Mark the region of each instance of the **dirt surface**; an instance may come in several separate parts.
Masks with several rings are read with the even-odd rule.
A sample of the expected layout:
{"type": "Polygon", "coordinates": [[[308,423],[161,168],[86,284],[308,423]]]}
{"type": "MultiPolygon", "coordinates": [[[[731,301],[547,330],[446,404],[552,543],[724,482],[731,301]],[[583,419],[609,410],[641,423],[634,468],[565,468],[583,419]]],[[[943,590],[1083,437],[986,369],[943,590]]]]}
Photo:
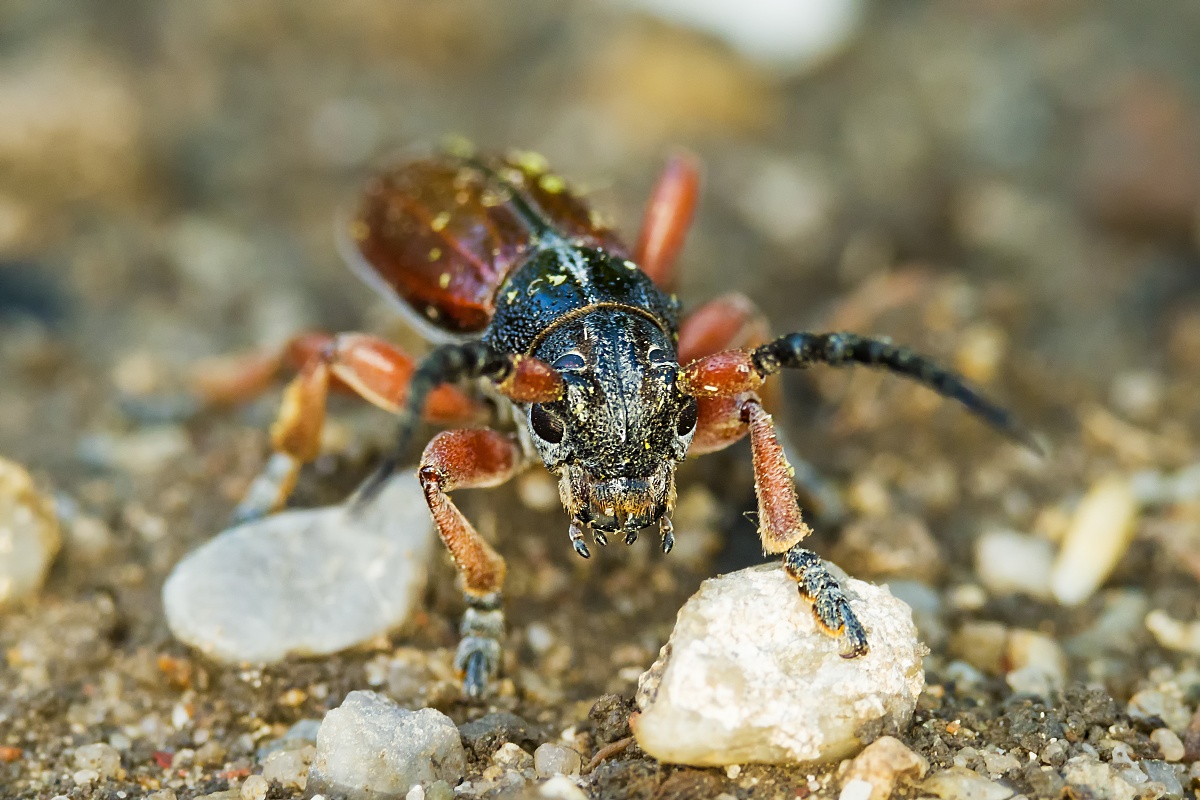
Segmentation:
{"type": "MultiPolygon", "coordinates": [[[[965,765],[1032,797],[1059,797],[1070,756],[1162,758],[1151,732],[1168,726],[1200,757],[1200,725],[1187,727],[1200,696],[1196,653],[1183,638],[1151,634],[1143,619],[1153,610],[1186,624],[1200,617],[1200,485],[1170,478],[1200,460],[1200,10],[1192,0],[1036,3],[1011,0],[876,3],[846,51],[814,73],[787,77],[742,59],[720,42],[634,14],[583,3],[459,2],[76,3],[9,0],[0,16],[0,452],[26,466],[57,500],[66,540],[42,593],[0,614],[0,797],[123,798],[169,789],[181,800],[238,787],[294,722],[319,718],[354,688],[378,688],[408,707],[436,706],[461,725],[498,710],[518,715],[468,748],[471,794],[514,795],[483,776],[495,746],[567,740],[588,758],[621,735],[636,681],[669,635],[676,610],[706,576],[759,562],[749,450],[744,444],[681,466],[677,552],[662,558],[649,539],[576,558],[561,510],[543,504],[548,477],[531,473],[508,487],[462,495],[462,507],[509,560],[507,675],[491,704],[462,703],[450,667],[462,605],[448,560],[438,557],[421,613],[403,629],[348,653],[265,668],[218,668],[171,639],[161,609],[160,585],[180,556],[214,536],[265,459],[278,390],[237,408],[190,410],[187,379],[200,359],[271,345],[304,328],[377,331],[419,352],[421,341],[339,263],[331,223],[374,165],[455,132],[486,147],[538,149],[633,238],[644,195],[671,144],[693,147],[708,167],[702,205],[685,255],[679,295],[689,307],[725,291],[744,291],[768,313],[775,330],[840,329],[890,336],[954,365],[1016,410],[1049,444],[1045,459],[1029,455],[922,389],[867,371],[784,375],[783,428],[845,502],[844,519],[814,517],[814,548],[857,576],[906,586],[928,646],[928,687],[906,742],[936,768],[965,765]],[[1014,531],[1057,548],[1082,497],[1106,475],[1135,482],[1136,536],[1103,587],[1075,607],[997,586],[978,571],[976,544],[989,532],[1014,531]],[[1024,661],[1013,632],[1060,646],[1066,667],[1045,698],[1012,676],[1024,661]],[[121,752],[112,776],[81,776],[77,748],[99,741],[121,752]]],[[[584,784],[593,798],[836,797],[838,768],[702,770],[660,765],[632,746],[600,764],[584,784]]],[[[388,443],[392,425],[383,413],[338,399],[325,453],[301,478],[294,505],[335,503],[359,482],[388,443]]],[[[301,797],[301,789],[274,784],[269,797],[301,797]]]]}

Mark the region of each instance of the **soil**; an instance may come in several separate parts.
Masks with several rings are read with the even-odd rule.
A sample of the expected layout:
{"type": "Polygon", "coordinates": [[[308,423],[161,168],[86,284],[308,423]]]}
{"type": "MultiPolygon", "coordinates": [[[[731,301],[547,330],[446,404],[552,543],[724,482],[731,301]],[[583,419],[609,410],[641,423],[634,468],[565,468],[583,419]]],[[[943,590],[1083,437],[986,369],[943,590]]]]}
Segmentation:
{"type": "MultiPolygon", "coordinates": [[[[586,563],[571,552],[562,510],[540,504],[541,476],[462,496],[462,508],[509,560],[505,681],[487,705],[462,702],[449,669],[462,602],[448,560],[438,558],[420,614],[401,630],[339,655],[260,668],[217,667],[173,640],[162,616],[160,585],[179,557],[214,536],[270,451],[266,433],[280,392],[231,408],[191,408],[187,379],[201,359],[265,347],[305,328],[380,332],[418,353],[425,345],[339,263],[331,223],[374,166],[457,132],[485,147],[537,149],[634,238],[644,196],[671,145],[693,147],[707,164],[705,194],[683,261],[679,294],[688,308],[722,292],[743,291],[765,310],[775,331],[841,328],[892,337],[954,365],[1013,408],[1049,445],[1046,458],[1030,456],[924,390],[868,371],[787,374],[776,419],[846,505],[844,518],[810,513],[814,548],[860,578],[916,581],[935,590],[926,692],[905,742],[936,767],[980,765],[984,753],[1016,753],[1022,764],[997,777],[1028,797],[1059,796],[1062,760],[1089,751],[1105,761],[1122,741],[1139,757],[1158,758],[1149,734],[1172,720],[1130,714],[1129,699],[1140,690],[1163,691],[1186,718],[1200,701],[1196,655],[1163,646],[1140,619],[1096,628],[1115,599],[1132,597],[1183,622],[1200,618],[1200,491],[1142,507],[1134,541],[1103,588],[1076,608],[985,587],[976,571],[975,543],[987,530],[1013,530],[1055,540],[1086,490],[1108,474],[1161,482],[1200,459],[1200,6],[1188,0],[1149,4],[939,0],[873,5],[854,40],[835,59],[798,77],[748,62],[721,42],[621,9],[583,3],[382,1],[231,4],[136,0],[99,4],[14,0],[0,10],[0,455],[24,464],[58,501],[66,542],[41,594],[0,614],[0,797],[120,798],[171,788],[180,800],[228,789],[261,767],[262,750],[300,720],[318,719],[354,688],[378,688],[408,707],[436,706],[461,725],[497,712],[470,748],[469,780],[477,785],[495,747],[569,739],[588,757],[623,735],[636,681],[669,635],[676,610],[706,576],[759,563],[749,451],[745,444],[682,465],[679,490],[697,509],[692,550],[662,558],[651,540],[599,549],[586,563]],[[1037,632],[1067,647],[1066,687],[1045,700],[1012,690],[1006,657],[990,662],[963,644],[979,623],[1037,632]],[[79,782],[76,748],[104,740],[122,751],[122,774],[79,782]],[[1093,630],[1092,646],[1067,644],[1093,630]],[[1066,741],[1061,760],[1046,745],[1066,741]]],[[[836,797],[838,767],[701,770],[659,764],[633,746],[599,764],[584,785],[593,798],[836,797]]],[[[387,415],[337,399],[325,454],[303,474],[292,505],[336,503],[365,476],[390,441],[387,415]]],[[[270,797],[301,797],[302,790],[273,785],[270,797]]]]}

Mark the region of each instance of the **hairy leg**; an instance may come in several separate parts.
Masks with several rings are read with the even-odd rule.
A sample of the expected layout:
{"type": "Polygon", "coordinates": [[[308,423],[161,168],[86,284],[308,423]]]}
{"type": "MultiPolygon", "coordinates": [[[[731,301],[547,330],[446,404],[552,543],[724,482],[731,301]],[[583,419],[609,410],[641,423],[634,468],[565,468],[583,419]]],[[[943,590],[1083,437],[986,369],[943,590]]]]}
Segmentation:
{"type": "Polygon", "coordinates": [[[478,533],[449,497],[448,492],[460,488],[479,488],[496,486],[510,479],[523,465],[523,457],[516,439],[488,429],[461,429],[444,432],[435,437],[425,449],[419,470],[419,478],[438,532],[459,572],[467,605],[460,630],[462,638],[455,659],[456,668],[464,674],[464,694],[473,698],[483,696],[488,680],[499,672],[504,624],[501,593],[506,570],[505,561],[478,533]]]}
{"type": "MultiPolygon", "coordinates": [[[[264,469],[251,485],[234,514],[235,521],[246,521],[281,508],[294,487],[300,468],[318,455],[328,393],[335,387],[356,394],[382,409],[396,414],[405,401],[414,367],[413,360],[399,348],[383,340],[363,334],[349,333],[336,336],[310,334],[294,339],[279,358],[280,363],[300,361],[299,371],[284,391],[280,409],[270,432],[274,454],[264,469]]],[[[482,410],[480,406],[453,387],[443,387],[431,395],[424,407],[426,416],[434,420],[462,422],[479,416],[482,410]]],[[[231,397],[234,387],[239,391],[262,391],[264,370],[256,365],[251,378],[226,380],[224,397],[231,397]]]]}
{"type": "Polygon", "coordinates": [[[791,468],[776,434],[772,418],[756,400],[749,400],[742,404],[741,414],[750,432],[758,511],[759,533],[765,555],[783,555],[783,563],[789,575],[797,581],[800,594],[811,603],[814,617],[823,630],[842,641],[842,655],[849,657],[864,655],[868,649],[865,632],[851,608],[840,584],[815,553],[800,546],[811,529],[803,522],[795,491],[791,468]]]}
{"type": "Polygon", "coordinates": [[[635,260],[646,274],[661,288],[669,291],[675,283],[675,265],[693,216],[699,189],[699,166],[695,157],[685,153],[679,153],[670,158],[659,177],[646,206],[640,235],[635,252],[635,260]]]}

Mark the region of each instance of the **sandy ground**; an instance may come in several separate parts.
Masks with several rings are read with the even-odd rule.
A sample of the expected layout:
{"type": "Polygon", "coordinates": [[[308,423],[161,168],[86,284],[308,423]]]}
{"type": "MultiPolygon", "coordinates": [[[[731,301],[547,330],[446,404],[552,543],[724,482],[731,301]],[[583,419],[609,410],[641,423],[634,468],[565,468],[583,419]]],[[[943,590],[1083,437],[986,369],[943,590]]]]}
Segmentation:
{"type": "MultiPolygon", "coordinates": [[[[1048,458],[1034,459],[922,390],[866,372],[787,375],[782,423],[799,448],[844,496],[847,520],[815,524],[814,547],[859,577],[925,587],[929,684],[907,743],[939,768],[962,762],[1033,796],[1057,796],[1055,759],[1042,753],[1052,737],[1108,761],[1119,742],[1146,759],[1159,757],[1149,733],[1165,725],[1184,735],[1200,694],[1196,657],[1180,637],[1152,636],[1143,619],[1152,610],[1186,623],[1200,617],[1200,489],[1164,489],[1170,476],[1198,461],[1200,355],[1200,8],[1187,0],[1045,4],[1015,0],[909,3],[875,7],[850,47],[816,73],[790,78],[750,64],[718,42],[635,15],[581,3],[272,2],[253,4],[124,1],[100,6],[16,0],[0,13],[0,455],[27,465],[64,513],[65,546],[41,594],[0,614],[0,795],[116,799],[171,788],[181,800],[227,789],[261,767],[262,749],[301,719],[318,718],[353,688],[378,687],[409,707],[436,706],[461,723],[500,708],[520,714],[545,742],[572,728],[587,757],[621,730],[601,712],[631,694],[670,630],[675,611],[705,576],[758,562],[749,456],[745,445],[684,465],[679,483],[688,516],[677,553],[663,559],[648,540],[582,561],[570,551],[562,511],[546,507],[544,476],[463,497],[464,510],[510,559],[508,677],[492,707],[464,705],[448,672],[461,601],[448,562],[438,558],[420,615],[403,629],[352,652],[261,669],[220,669],[171,640],[158,593],[173,563],[216,533],[264,458],[278,392],[241,407],[159,422],[129,415],[127,399],[176,395],[197,359],[276,343],[304,327],[381,332],[419,352],[421,342],[340,265],[330,222],[375,164],[456,131],[486,146],[538,149],[633,236],[642,200],[669,145],[692,146],[707,162],[705,194],[686,256],[680,296],[689,305],[738,289],[764,307],[777,331],[841,328],[891,336],[950,362],[1013,406],[1051,444],[1048,458]],[[977,571],[976,546],[985,533],[1010,529],[1056,548],[1081,497],[1108,475],[1142,483],[1134,540],[1102,589],[1074,608],[998,586],[977,571]],[[1014,632],[1031,632],[1064,648],[1063,689],[1044,701],[1013,690],[1014,632]],[[76,747],[106,741],[122,752],[120,775],[79,781],[76,747]],[[1020,752],[1018,767],[984,757],[1020,752]]],[[[632,748],[592,773],[593,797],[834,796],[833,772],[747,766],[740,774],[662,766],[632,748]]],[[[367,473],[392,431],[386,416],[339,400],[325,455],[302,478],[295,505],[333,503],[367,473]]],[[[271,797],[301,797],[300,789],[274,786],[271,797]]]]}

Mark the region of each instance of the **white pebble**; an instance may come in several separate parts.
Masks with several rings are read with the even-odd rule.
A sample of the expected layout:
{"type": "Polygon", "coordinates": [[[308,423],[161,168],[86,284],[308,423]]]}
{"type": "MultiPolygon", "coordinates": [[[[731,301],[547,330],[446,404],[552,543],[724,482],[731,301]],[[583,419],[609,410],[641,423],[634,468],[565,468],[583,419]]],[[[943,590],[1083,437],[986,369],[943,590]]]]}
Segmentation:
{"type": "Polygon", "coordinates": [[[668,21],[697,29],[724,40],[745,56],[778,70],[797,75],[826,60],[845,46],[859,27],[864,16],[864,3],[860,0],[808,0],[798,3],[787,0],[758,0],[750,4],[738,0],[627,0],[668,21]]]}
{"type": "Polygon", "coordinates": [[[34,593],[42,586],[47,572],[61,546],[61,535],[52,499],[38,490],[28,472],[17,463],[0,458],[0,607],[8,602],[34,593]]]}
{"type": "Polygon", "coordinates": [[[924,777],[928,769],[928,762],[897,739],[890,736],[884,736],[869,745],[851,761],[843,776],[843,788],[839,800],[845,800],[848,792],[861,794],[863,800],[886,800],[891,796],[898,780],[917,781],[924,777]],[[861,784],[866,784],[868,791],[862,795],[861,784]]]}
{"type": "Polygon", "coordinates": [[[674,631],[655,664],[640,678],[637,699],[642,711],[634,723],[634,733],[641,748],[661,761],[701,766],[824,761],[845,757],[865,744],[857,737],[865,729],[879,734],[906,729],[924,682],[922,660],[925,650],[918,640],[909,609],[882,588],[851,579],[845,585],[850,602],[869,634],[871,651],[858,659],[842,659],[838,642],[819,630],[808,605],[799,599],[795,583],[777,563],[709,579],[680,611],[674,631]]]}
{"type": "Polygon", "coordinates": [[[995,594],[1019,593],[1038,598],[1048,598],[1050,593],[1051,571],[1054,556],[1053,545],[1044,539],[1008,530],[994,530],[983,533],[976,542],[975,555],[976,572],[984,586],[995,594]]]}
{"type": "Polygon", "coordinates": [[[250,775],[243,782],[240,788],[240,800],[265,800],[269,787],[268,781],[261,775],[250,775]]]}
{"type": "Polygon", "coordinates": [[[92,783],[98,781],[100,777],[99,773],[93,769],[84,769],[74,772],[72,776],[73,780],[76,785],[83,785],[92,783]]]}
{"type": "Polygon", "coordinates": [[[538,796],[547,800],[587,800],[587,796],[580,787],[571,782],[568,778],[562,775],[556,775],[549,779],[538,788],[538,796]]]}
{"type": "Polygon", "coordinates": [[[1192,654],[1200,654],[1200,622],[1182,622],[1174,619],[1162,610],[1156,609],[1148,613],[1145,618],[1146,627],[1162,647],[1172,650],[1192,654]]]}
{"type": "Polygon", "coordinates": [[[74,759],[76,767],[82,770],[94,770],[99,777],[110,778],[118,776],[121,770],[121,759],[119,751],[111,745],[104,743],[96,743],[82,746],[76,750],[74,759]]]}
{"type": "Polygon", "coordinates": [[[303,790],[306,784],[308,769],[314,758],[315,749],[311,744],[298,749],[282,750],[271,753],[263,763],[262,777],[271,783],[277,783],[286,788],[295,788],[303,790]]]}
{"type": "Polygon", "coordinates": [[[845,783],[839,795],[839,800],[870,800],[871,798],[873,787],[868,781],[861,779],[854,779],[845,783]]]}
{"type": "Polygon", "coordinates": [[[163,602],[168,624],[175,636],[218,661],[272,663],[291,655],[320,655],[339,651],[385,633],[403,622],[419,599],[433,543],[432,524],[416,477],[407,473],[395,477],[373,504],[356,514],[342,506],[284,512],[228,530],[182,559],[163,586],[163,602]]]}
{"type": "Polygon", "coordinates": [[[1015,794],[1014,790],[1000,783],[990,780],[967,768],[957,766],[932,774],[922,785],[922,789],[946,800],[1005,800],[1015,794]]]}
{"type": "Polygon", "coordinates": [[[574,750],[564,746],[551,743],[545,743],[537,747],[533,755],[534,759],[535,770],[540,777],[548,777],[559,774],[573,775],[580,773],[582,762],[580,754],[574,750]]]}
{"type": "Polygon", "coordinates": [[[1185,750],[1184,745],[1179,736],[1167,728],[1160,728],[1153,731],[1150,736],[1151,741],[1157,746],[1163,759],[1168,762],[1178,762],[1184,758],[1185,750]]]}
{"type": "Polygon", "coordinates": [[[1078,605],[1091,596],[1110,574],[1127,550],[1132,539],[1139,508],[1128,480],[1114,475],[1097,481],[1081,501],[1071,520],[1051,575],[1051,587],[1054,595],[1063,605],[1078,605]]]}

